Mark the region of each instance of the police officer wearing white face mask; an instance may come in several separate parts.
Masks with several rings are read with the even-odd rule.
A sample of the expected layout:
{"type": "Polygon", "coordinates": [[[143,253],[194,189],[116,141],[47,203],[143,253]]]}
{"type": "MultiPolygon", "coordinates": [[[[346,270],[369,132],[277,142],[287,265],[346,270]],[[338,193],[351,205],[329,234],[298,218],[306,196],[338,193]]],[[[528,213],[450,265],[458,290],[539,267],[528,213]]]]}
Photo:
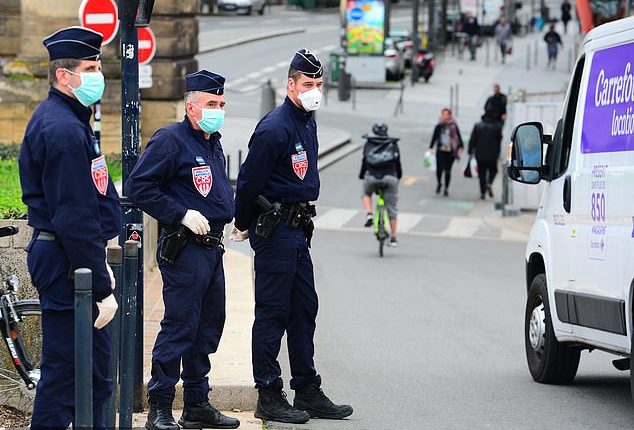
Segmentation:
{"type": "Polygon", "coordinates": [[[314,282],[313,267],[309,251],[313,227],[311,219],[315,214],[314,206],[310,202],[318,198],[320,182],[317,166],[318,145],[316,124],[313,113],[320,106],[322,94],[323,70],[320,61],[305,48],[295,52],[288,71],[287,96],[282,105],[265,115],[256,127],[249,144],[249,153],[240,171],[237,183],[235,224],[232,239],[238,241],[248,238],[255,253],[255,318],[252,335],[252,354],[254,378],[259,393],[255,417],[267,420],[295,423],[304,423],[312,417],[342,419],[352,414],[352,407],[332,403],[321,389],[321,378],[315,370],[313,341],[318,304],[314,282]],[[285,398],[278,357],[281,340],[286,331],[291,374],[290,386],[295,392],[294,405],[290,405],[285,398]],[[279,208],[271,213],[264,200],[279,208]]]}

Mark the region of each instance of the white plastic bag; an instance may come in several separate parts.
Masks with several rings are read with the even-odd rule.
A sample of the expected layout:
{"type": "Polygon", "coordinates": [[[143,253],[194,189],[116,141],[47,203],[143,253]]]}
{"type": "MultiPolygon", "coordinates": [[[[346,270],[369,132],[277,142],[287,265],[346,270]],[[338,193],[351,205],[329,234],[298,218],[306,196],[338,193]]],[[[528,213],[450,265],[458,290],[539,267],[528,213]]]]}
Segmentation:
{"type": "Polygon", "coordinates": [[[469,157],[466,161],[463,167],[463,175],[464,177],[473,178],[477,178],[478,176],[478,168],[476,158],[472,156],[469,156],[469,157]]]}
{"type": "Polygon", "coordinates": [[[424,156],[423,164],[425,168],[429,169],[431,171],[436,171],[436,158],[434,152],[430,149],[429,149],[425,151],[424,156]]]}

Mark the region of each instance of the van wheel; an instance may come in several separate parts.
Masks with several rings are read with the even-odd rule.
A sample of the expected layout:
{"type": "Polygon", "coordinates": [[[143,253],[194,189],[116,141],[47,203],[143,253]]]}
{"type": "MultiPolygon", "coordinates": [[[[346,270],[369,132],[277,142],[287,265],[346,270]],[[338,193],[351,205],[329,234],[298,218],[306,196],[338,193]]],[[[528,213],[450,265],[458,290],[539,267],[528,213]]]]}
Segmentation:
{"type": "Polygon", "coordinates": [[[554,335],[548,298],[547,286],[545,274],[539,274],[533,280],[528,293],[525,317],[525,345],[527,360],[530,372],[534,380],[541,383],[554,384],[566,384],[572,382],[577,372],[581,349],[559,343],[554,335]]]}

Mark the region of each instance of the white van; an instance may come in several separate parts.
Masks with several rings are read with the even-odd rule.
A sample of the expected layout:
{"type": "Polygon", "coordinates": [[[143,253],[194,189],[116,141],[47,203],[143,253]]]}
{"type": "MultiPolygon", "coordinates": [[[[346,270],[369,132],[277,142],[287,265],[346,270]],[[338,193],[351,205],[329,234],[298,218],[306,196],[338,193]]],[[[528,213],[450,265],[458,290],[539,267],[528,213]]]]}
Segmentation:
{"type": "Polygon", "coordinates": [[[577,371],[581,349],[599,349],[624,357],[613,362],[619,370],[631,369],[633,342],[634,232],[634,18],[627,18],[600,26],[587,34],[580,49],[563,108],[562,117],[553,136],[544,136],[540,123],[523,123],[515,129],[512,136],[513,147],[509,175],[514,181],[537,184],[542,180],[547,182],[526,249],[526,283],[528,295],[525,317],[525,336],[526,354],[531,375],[537,382],[559,384],[572,382],[577,371]]]}

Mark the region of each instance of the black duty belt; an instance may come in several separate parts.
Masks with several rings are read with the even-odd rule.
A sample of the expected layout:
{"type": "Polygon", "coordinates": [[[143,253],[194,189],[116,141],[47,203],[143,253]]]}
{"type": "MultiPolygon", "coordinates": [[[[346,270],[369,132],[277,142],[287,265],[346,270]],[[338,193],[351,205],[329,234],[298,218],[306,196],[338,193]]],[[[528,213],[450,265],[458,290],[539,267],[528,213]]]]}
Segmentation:
{"type": "Polygon", "coordinates": [[[58,240],[57,236],[52,233],[44,231],[39,231],[35,239],[36,240],[46,241],[57,242],[58,240]]]}
{"type": "Polygon", "coordinates": [[[307,225],[311,222],[311,218],[316,217],[316,210],[314,205],[306,202],[302,202],[298,203],[282,203],[279,210],[282,220],[284,220],[287,226],[294,228],[307,225]]]}
{"type": "Polygon", "coordinates": [[[211,231],[204,235],[197,235],[185,228],[184,230],[186,238],[190,241],[206,246],[221,246],[223,241],[223,231],[211,231]]]}

